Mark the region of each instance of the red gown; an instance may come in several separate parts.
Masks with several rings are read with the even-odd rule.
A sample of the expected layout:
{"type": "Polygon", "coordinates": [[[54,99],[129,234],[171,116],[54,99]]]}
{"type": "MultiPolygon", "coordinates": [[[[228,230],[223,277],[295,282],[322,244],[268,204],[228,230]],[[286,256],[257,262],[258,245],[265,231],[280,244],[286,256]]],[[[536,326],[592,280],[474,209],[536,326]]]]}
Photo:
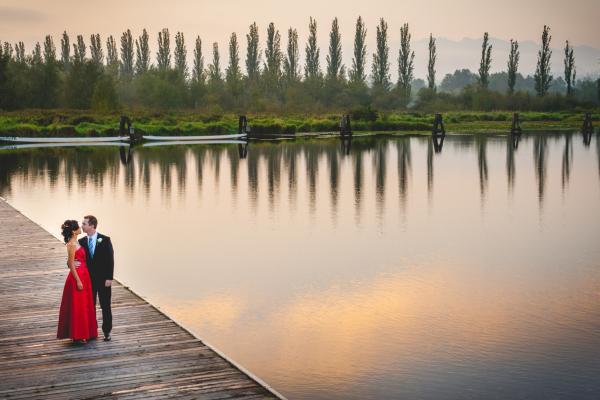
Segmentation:
{"type": "Polygon", "coordinates": [[[70,338],[74,340],[80,340],[94,338],[98,337],[97,326],[96,313],[92,295],[91,281],[86,263],[86,254],[84,248],[80,247],[75,253],[75,259],[81,263],[76,270],[79,277],[83,285],[83,290],[77,290],[77,282],[70,271],[68,275],[64,287],[60,309],[57,334],[58,339],[70,338]]]}

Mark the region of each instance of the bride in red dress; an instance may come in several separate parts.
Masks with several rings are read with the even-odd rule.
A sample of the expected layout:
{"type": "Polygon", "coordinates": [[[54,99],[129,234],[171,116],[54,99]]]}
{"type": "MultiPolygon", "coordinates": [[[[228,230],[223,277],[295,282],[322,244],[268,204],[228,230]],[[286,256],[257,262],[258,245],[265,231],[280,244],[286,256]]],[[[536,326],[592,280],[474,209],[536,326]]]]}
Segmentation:
{"type": "Polygon", "coordinates": [[[85,249],[77,242],[77,237],[81,232],[78,222],[74,220],[67,220],[61,227],[68,254],[68,264],[70,271],[65,283],[60,309],[57,334],[57,339],[71,338],[75,342],[84,343],[89,339],[98,338],[95,306],[93,302],[91,282],[86,263],[86,256],[85,249]],[[76,261],[80,262],[78,267],[76,261]]]}

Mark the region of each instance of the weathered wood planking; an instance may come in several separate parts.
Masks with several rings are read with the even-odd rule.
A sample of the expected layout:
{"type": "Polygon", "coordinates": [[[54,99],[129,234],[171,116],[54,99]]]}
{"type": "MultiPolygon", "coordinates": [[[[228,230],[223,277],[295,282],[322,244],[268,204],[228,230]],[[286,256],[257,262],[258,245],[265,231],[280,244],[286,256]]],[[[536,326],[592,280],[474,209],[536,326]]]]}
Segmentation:
{"type": "MultiPolygon", "coordinates": [[[[84,345],[73,345],[70,340],[56,340],[56,333],[59,305],[67,270],[65,266],[65,249],[62,243],[0,198],[0,399],[64,399],[75,398],[97,399],[101,398],[144,399],[166,398],[189,399],[274,399],[283,397],[226,359],[127,288],[115,281],[112,298],[114,326],[112,342],[104,342],[100,339],[84,345]]],[[[98,321],[101,326],[101,313],[98,306],[98,321]]]]}

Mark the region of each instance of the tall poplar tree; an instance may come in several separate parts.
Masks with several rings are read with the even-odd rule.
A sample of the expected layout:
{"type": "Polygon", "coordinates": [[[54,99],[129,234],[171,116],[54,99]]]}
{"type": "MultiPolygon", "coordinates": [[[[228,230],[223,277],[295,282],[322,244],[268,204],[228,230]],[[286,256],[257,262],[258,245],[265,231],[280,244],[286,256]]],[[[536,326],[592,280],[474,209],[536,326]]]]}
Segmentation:
{"type": "Polygon", "coordinates": [[[157,61],[158,71],[167,71],[170,67],[171,58],[170,49],[170,40],[169,31],[166,27],[160,32],[158,34],[158,44],[157,61]]]}
{"type": "Polygon", "coordinates": [[[247,41],[246,69],[248,78],[251,81],[255,81],[258,79],[260,72],[260,60],[261,58],[259,46],[259,38],[258,27],[255,21],[249,28],[249,33],[246,35],[247,41]]]}
{"type": "Polygon", "coordinates": [[[550,86],[553,77],[550,72],[550,63],[552,52],[550,49],[551,37],[549,27],[545,25],[542,34],[542,43],[541,48],[538,53],[538,58],[535,75],[534,73],[535,89],[538,95],[539,96],[545,96],[550,86]]]}
{"type": "Polygon", "coordinates": [[[327,80],[341,80],[344,78],[345,72],[342,62],[342,54],[341,35],[339,30],[338,20],[336,16],[332,22],[329,44],[329,53],[326,57],[327,69],[327,80]]]}
{"type": "Polygon", "coordinates": [[[428,84],[428,88],[432,90],[436,89],[435,79],[436,71],[435,66],[437,58],[437,54],[436,39],[430,34],[428,49],[429,49],[428,68],[428,73],[427,78],[428,84]]]}
{"type": "Polygon", "coordinates": [[[56,48],[54,44],[52,36],[48,35],[45,37],[44,46],[44,62],[47,64],[56,62],[56,48]]]}
{"type": "Polygon", "coordinates": [[[376,51],[373,55],[372,72],[372,80],[373,86],[385,90],[389,90],[390,85],[389,62],[389,50],[387,32],[388,25],[382,17],[376,31],[376,51]]]}
{"type": "Polygon", "coordinates": [[[62,35],[61,42],[61,62],[64,69],[64,70],[68,70],[71,62],[70,51],[71,50],[69,37],[66,31],[64,31],[62,35]]]}
{"type": "Polygon", "coordinates": [[[279,31],[275,29],[275,25],[271,22],[268,27],[267,32],[267,41],[265,51],[265,55],[264,74],[268,81],[272,83],[277,83],[281,75],[281,66],[282,56],[280,42],[280,36],[279,31]]]}
{"type": "Polygon", "coordinates": [[[78,35],[77,38],[77,43],[73,43],[74,50],[74,54],[73,56],[74,62],[82,64],[85,60],[86,54],[86,46],[82,35],[78,35]]]}
{"type": "Polygon", "coordinates": [[[307,44],[305,50],[306,57],[305,66],[305,75],[306,79],[315,79],[321,77],[319,58],[320,49],[318,48],[317,41],[317,22],[310,16],[309,27],[309,35],[307,44]]]}
{"type": "Polygon", "coordinates": [[[56,51],[52,36],[47,35],[44,42],[43,59],[44,57],[43,76],[43,80],[41,94],[41,106],[47,108],[52,108],[58,106],[59,88],[59,80],[58,67],[56,51]]]}
{"type": "Polygon", "coordinates": [[[482,44],[482,49],[478,80],[480,86],[487,89],[489,84],[489,73],[491,65],[491,58],[492,46],[489,42],[489,37],[488,32],[485,32],[482,44]]]}
{"type": "Polygon", "coordinates": [[[564,51],[565,56],[564,61],[564,73],[565,81],[567,86],[566,91],[567,96],[571,96],[573,93],[573,86],[575,85],[576,75],[575,63],[574,50],[567,39],[564,51]]]}
{"type": "Polygon", "coordinates": [[[25,64],[26,62],[25,47],[24,42],[20,41],[16,43],[15,44],[15,62],[19,63],[20,64],[25,64]]]}
{"type": "Polygon", "coordinates": [[[508,88],[509,94],[513,94],[516,83],[517,74],[520,55],[518,41],[513,41],[511,38],[510,43],[510,48],[509,59],[507,64],[508,72],[507,70],[508,80],[508,88]]]}
{"type": "Polygon", "coordinates": [[[289,28],[288,33],[287,55],[284,61],[284,74],[286,81],[291,82],[297,82],[300,80],[299,63],[299,53],[298,38],[298,34],[296,29],[289,28]]]}
{"type": "Polygon", "coordinates": [[[240,60],[239,53],[239,48],[236,35],[234,31],[231,35],[229,43],[229,61],[228,65],[226,69],[226,81],[231,90],[235,90],[239,88],[239,84],[241,80],[240,60]]]}
{"type": "Polygon", "coordinates": [[[146,30],[147,29],[143,29],[142,35],[136,40],[136,56],[135,73],[138,75],[142,74],[148,71],[150,66],[150,57],[149,40],[149,36],[146,30]]]}
{"type": "Polygon", "coordinates": [[[104,58],[102,46],[101,39],[99,34],[92,34],[90,38],[90,48],[91,60],[97,65],[102,65],[104,61],[104,58]]]}
{"type": "Polygon", "coordinates": [[[409,26],[406,22],[400,29],[400,46],[398,60],[398,87],[403,106],[409,103],[411,92],[411,84],[413,79],[414,61],[415,54],[411,49],[410,40],[411,42],[411,35],[409,31],[409,26]]]}
{"type": "Polygon", "coordinates": [[[133,77],[133,60],[134,56],[133,41],[131,32],[128,28],[127,31],[123,32],[121,38],[120,57],[121,55],[121,78],[122,78],[128,81],[133,77]]]}
{"type": "Polygon", "coordinates": [[[218,45],[216,41],[213,45],[213,59],[212,63],[208,67],[208,73],[209,83],[214,84],[212,85],[221,83],[223,78],[222,75],[220,63],[220,57],[218,45]]]}
{"type": "Polygon", "coordinates": [[[107,40],[106,44],[107,50],[107,58],[106,63],[108,71],[113,78],[116,78],[118,75],[120,67],[118,52],[115,39],[111,34],[107,40]]]}
{"type": "Polygon", "coordinates": [[[175,69],[181,78],[186,79],[188,72],[187,61],[187,49],[186,51],[184,36],[182,32],[178,32],[175,37],[175,41],[176,45],[174,53],[175,69]]]}
{"type": "Polygon", "coordinates": [[[205,84],[205,77],[206,79],[204,68],[204,58],[202,52],[202,41],[200,37],[201,36],[197,36],[195,43],[194,53],[194,57],[193,78],[194,82],[201,84],[205,84]]]}
{"type": "Polygon", "coordinates": [[[365,70],[366,60],[366,37],[367,31],[360,15],[357,20],[355,29],[354,48],[352,63],[352,67],[349,72],[349,78],[352,83],[364,84],[366,80],[366,74],[365,70]]]}

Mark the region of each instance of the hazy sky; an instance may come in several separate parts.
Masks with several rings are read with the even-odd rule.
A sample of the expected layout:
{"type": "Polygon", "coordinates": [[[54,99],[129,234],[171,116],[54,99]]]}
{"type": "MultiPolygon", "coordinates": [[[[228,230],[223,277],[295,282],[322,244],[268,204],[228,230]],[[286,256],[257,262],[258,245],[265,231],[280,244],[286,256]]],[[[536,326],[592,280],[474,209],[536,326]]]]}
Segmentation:
{"type": "Polygon", "coordinates": [[[414,40],[422,39],[432,33],[436,36],[457,40],[467,37],[480,38],[484,31],[489,31],[490,36],[506,40],[513,38],[523,41],[530,40],[538,42],[542,26],[546,23],[552,27],[553,47],[562,47],[566,38],[576,45],[588,45],[600,49],[600,0],[526,0],[483,1],[457,0],[374,0],[357,2],[334,0],[309,0],[293,1],[258,0],[252,1],[229,0],[213,1],[173,0],[161,1],[105,0],[101,2],[56,0],[52,1],[20,0],[0,0],[0,40],[13,42],[23,39],[29,52],[36,41],[42,41],[45,34],[53,34],[58,45],[58,36],[65,28],[72,36],[82,33],[88,42],[90,33],[100,33],[105,38],[109,33],[118,38],[123,30],[130,28],[136,38],[144,27],[150,32],[152,52],[156,47],[156,32],[167,26],[173,34],[177,31],[184,31],[190,54],[192,40],[197,34],[202,37],[207,60],[211,42],[219,42],[222,58],[227,59],[227,42],[232,31],[237,33],[242,55],[244,55],[245,37],[249,23],[257,21],[263,41],[268,23],[272,21],[282,33],[282,48],[287,42],[286,29],[291,26],[298,29],[302,54],[304,49],[309,15],[317,18],[323,66],[327,48],[328,34],[333,17],[338,17],[343,40],[345,58],[350,56],[356,18],[361,15],[368,26],[368,53],[374,49],[375,26],[381,16],[388,21],[392,60],[395,59],[400,26],[407,21],[410,25],[414,40]]]}

